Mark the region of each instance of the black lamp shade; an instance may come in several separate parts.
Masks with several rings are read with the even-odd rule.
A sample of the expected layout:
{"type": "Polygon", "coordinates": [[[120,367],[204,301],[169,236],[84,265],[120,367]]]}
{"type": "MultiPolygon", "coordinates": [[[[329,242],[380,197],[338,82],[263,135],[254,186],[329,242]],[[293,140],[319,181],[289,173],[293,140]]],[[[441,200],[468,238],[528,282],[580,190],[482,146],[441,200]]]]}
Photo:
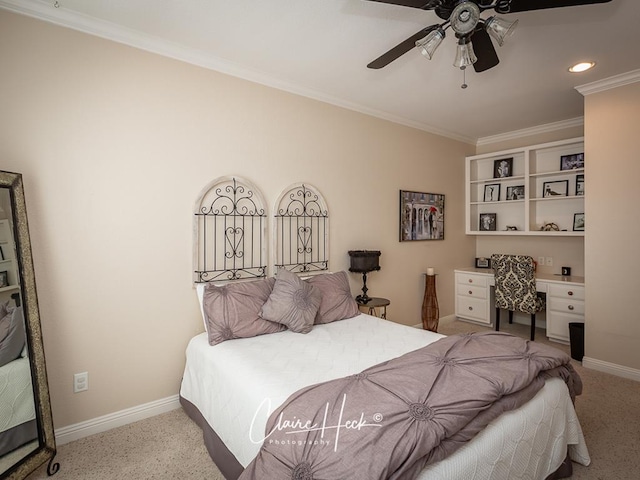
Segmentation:
{"type": "Polygon", "coordinates": [[[347,251],[350,256],[350,266],[349,271],[354,272],[366,273],[368,272],[380,270],[379,259],[381,252],[379,251],[355,250],[347,251]]]}

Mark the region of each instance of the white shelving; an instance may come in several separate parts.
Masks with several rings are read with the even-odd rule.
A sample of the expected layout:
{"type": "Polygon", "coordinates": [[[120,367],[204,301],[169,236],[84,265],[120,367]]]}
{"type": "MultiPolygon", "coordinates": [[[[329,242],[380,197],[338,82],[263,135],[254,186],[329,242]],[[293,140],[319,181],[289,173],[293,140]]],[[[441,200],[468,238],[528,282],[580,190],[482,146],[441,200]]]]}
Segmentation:
{"type": "Polygon", "coordinates": [[[584,154],[584,139],[580,137],[566,140],[473,156],[466,158],[466,233],[474,235],[533,235],[556,236],[584,236],[584,231],[574,231],[574,214],[584,214],[584,168],[562,170],[560,157],[584,154]],[[506,160],[511,164],[510,175],[502,178],[495,178],[497,161],[506,160]],[[552,223],[556,224],[560,231],[542,231],[541,226],[552,223]],[[577,183],[579,175],[583,179],[581,194],[577,194],[577,183]],[[481,229],[480,215],[489,222],[481,229]],[[545,184],[549,184],[552,192],[544,195],[545,184]]]}

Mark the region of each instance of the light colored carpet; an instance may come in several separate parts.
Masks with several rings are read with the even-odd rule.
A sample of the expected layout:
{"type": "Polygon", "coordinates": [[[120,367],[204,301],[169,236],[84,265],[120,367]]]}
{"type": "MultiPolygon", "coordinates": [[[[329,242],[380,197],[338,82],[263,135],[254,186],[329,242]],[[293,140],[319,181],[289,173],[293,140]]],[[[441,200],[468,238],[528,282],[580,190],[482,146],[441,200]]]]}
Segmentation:
{"type": "MultiPolygon", "coordinates": [[[[191,479],[224,480],[210,459],[204,446],[200,429],[179,409],[61,446],[56,459],[60,464],[60,471],[53,477],[48,477],[44,465],[30,479],[88,480],[191,479]]],[[[640,462],[640,383],[584,368],[574,360],[574,366],[581,376],[584,384],[584,393],[577,398],[576,407],[592,460],[591,466],[585,467],[574,464],[573,480],[629,480],[639,478],[640,462]]],[[[440,333],[449,334],[484,330],[487,328],[459,321],[454,321],[440,326],[440,333]]],[[[502,330],[528,337],[528,326],[508,323],[502,330]]],[[[542,329],[536,335],[536,341],[547,342],[542,329]]],[[[555,343],[549,343],[569,353],[569,347],[555,343]]]]}

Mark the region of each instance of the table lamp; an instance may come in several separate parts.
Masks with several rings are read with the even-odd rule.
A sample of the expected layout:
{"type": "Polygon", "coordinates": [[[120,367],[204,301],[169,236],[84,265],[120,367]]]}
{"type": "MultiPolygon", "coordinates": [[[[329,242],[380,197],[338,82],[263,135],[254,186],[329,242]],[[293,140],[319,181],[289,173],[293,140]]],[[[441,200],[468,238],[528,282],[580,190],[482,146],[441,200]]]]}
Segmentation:
{"type": "Polygon", "coordinates": [[[361,304],[365,304],[370,301],[370,297],[367,294],[367,288],[366,283],[367,277],[367,273],[380,270],[379,261],[380,251],[352,250],[348,252],[350,259],[350,266],[349,271],[363,274],[363,282],[362,295],[356,296],[356,301],[361,304]]]}

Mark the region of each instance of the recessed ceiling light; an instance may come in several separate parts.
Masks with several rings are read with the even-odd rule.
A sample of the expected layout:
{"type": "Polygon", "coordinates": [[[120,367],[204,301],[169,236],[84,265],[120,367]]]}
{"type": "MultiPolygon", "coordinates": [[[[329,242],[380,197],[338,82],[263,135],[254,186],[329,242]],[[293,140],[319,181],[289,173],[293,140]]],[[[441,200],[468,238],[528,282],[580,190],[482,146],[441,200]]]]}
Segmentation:
{"type": "Polygon", "coordinates": [[[576,64],[569,68],[569,72],[574,73],[578,73],[586,71],[590,69],[595,66],[595,62],[581,62],[576,64]]]}

